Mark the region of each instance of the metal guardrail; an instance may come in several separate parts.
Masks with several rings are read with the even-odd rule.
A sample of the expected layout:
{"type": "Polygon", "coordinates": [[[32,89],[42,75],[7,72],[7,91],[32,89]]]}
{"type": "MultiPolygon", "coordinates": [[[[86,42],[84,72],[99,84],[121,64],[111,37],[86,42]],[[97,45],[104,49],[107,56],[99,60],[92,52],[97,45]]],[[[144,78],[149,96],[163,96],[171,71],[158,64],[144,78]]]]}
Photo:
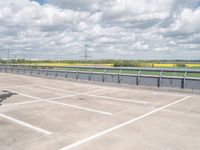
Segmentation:
{"type": "MultiPolygon", "coordinates": [[[[176,72],[184,72],[184,76],[182,77],[178,77],[164,76],[162,75],[165,70],[159,69],[156,71],[160,71],[160,75],[155,76],[151,75],[143,75],[141,74],[141,70],[145,70],[146,72],[146,68],[141,68],[139,69],[137,74],[125,74],[121,73],[122,69],[123,68],[117,69],[120,71],[117,73],[108,73],[107,70],[109,68],[104,68],[100,67],[100,68],[106,70],[103,72],[81,71],[77,68],[81,68],[76,66],[77,70],[76,71],[70,70],[62,70],[65,68],[61,67],[54,67],[56,68],[42,66],[44,67],[27,66],[15,65],[8,66],[10,65],[0,65],[0,72],[11,73],[12,73],[35,76],[48,77],[52,77],[67,78],[77,80],[86,80],[92,82],[96,82],[113,83],[117,84],[136,85],[159,87],[179,88],[184,89],[200,90],[200,78],[191,78],[186,76],[188,72],[191,73],[200,73],[200,71],[196,70],[189,70],[189,71],[177,69],[176,72]]],[[[174,72],[174,69],[172,70],[167,69],[167,73],[168,72],[174,72]]],[[[94,69],[90,67],[81,67],[84,68],[89,69],[94,69]]],[[[128,69],[132,70],[134,69],[132,68],[128,68],[128,69]]],[[[74,67],[70,67],[70,68],[74,68],[74,67]]],[[[148,70],[150,71],[149,67],[148,70]]],[[[117,68],[112,68],[115,69],[117,68]]]]}
{"type": "Polygon", "coordinates": [[[160,71],[165,72],[179,72],[186,73],[184,72],[191,73],[200,73],[200,69],[196,69],[182,68],[154,68],[138,67],[95,67],[79,66],[50,66],[34,65],[19,65],[15,64],[9,65],[0,64],[0,66],[5,66],[20,67],[25,68],[23,67],[30,68],[44,68],[53,69],[51,68],[65,69],[69,68],[74,69],[83,69],[100,70],[120,70],[118,71],[122,70],[139,71],[149,71],[153,72],[151,71],[162,72],[160,71]]]}

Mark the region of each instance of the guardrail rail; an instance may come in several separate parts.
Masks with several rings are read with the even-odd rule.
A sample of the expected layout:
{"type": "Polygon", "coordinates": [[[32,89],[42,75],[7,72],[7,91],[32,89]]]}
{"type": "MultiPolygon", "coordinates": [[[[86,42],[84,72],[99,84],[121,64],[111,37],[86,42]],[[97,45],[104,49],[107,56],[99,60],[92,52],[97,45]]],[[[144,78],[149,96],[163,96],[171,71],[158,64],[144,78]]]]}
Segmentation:
{"type": "Polygon", "coordinates": [[[0,72],[8,73],[12,73],[19,74],[35,76],[48,77],[67,78],[77,80],[86,80],[90,82],[98,82],[109,83],[120,84],[133,85],[131,86],[137,85],[159,87],[172,88],[187,89],[196,90],[200,90],[200,70],[194,69],[178,69],[156,68],[134,68],[128,67],[130,68],[121,67],[113,68],[107,67],[109,68],[99,67],[55,67],[40,66],[18,65],[0,65],[0,72]],[[196,74],[198,77],[188,77],[187,74],[196,74]],[[148,75],[148,72],[155,74],[156,75],[148,75]],[[175,74],[173,75],[165,75],[166,73],[171,74],[175,74]],[[182,75],[175,75],[180,73],[182,75]]]}

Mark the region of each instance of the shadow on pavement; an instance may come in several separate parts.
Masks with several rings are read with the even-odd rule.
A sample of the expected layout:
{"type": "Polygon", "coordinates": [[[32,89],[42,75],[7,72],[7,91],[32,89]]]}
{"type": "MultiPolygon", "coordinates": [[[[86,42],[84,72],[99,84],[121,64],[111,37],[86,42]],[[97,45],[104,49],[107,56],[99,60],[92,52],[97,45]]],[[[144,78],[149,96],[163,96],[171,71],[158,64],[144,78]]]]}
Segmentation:
{"type": "Polygon", "coordinates": [[[0,106],[4,100],[5,101],[7,98],[14,96],[12,95],[16,95],[18,94],[5,90],[4,90],[0,92],[0,106]]]}

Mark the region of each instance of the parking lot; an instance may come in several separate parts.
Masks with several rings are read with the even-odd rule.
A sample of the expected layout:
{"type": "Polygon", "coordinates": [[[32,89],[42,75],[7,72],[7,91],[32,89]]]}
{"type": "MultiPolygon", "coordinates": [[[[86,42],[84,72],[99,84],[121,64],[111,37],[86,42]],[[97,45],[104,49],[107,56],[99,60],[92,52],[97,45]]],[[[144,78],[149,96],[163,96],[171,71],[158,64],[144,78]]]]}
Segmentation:
{"type": "Polygon", "coordinates": [[[151,150],[170,150],[174,149],[186,150],[200,150],[200,95],[196,94],[181,93],[153,90],[133,88],[116,87],[104,85],[98,85],[87,83],[71,82],[71,81],[41,78],[10,74],[0,73],[0,149],[13,150],[66,150],[70,149],[77,150],[131,150],[136,149],[151,150]]]}

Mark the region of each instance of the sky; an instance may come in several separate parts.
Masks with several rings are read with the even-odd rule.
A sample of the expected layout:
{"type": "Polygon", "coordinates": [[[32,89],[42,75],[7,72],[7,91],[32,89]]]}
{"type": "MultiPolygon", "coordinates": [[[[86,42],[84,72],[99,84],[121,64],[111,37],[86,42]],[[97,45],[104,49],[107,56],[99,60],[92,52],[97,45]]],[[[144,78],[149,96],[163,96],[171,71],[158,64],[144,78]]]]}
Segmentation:
{"type": "Polygon", "coordinates": [[[5,1],[0,1],[0,58],[6,58],[6,49],[10,49],[10,57],[15,58],[40,59],[83,59],[85,45],[87,45],[87,49],[91,59],[200,59],[200,0],[7,0],[5,1]]]}

